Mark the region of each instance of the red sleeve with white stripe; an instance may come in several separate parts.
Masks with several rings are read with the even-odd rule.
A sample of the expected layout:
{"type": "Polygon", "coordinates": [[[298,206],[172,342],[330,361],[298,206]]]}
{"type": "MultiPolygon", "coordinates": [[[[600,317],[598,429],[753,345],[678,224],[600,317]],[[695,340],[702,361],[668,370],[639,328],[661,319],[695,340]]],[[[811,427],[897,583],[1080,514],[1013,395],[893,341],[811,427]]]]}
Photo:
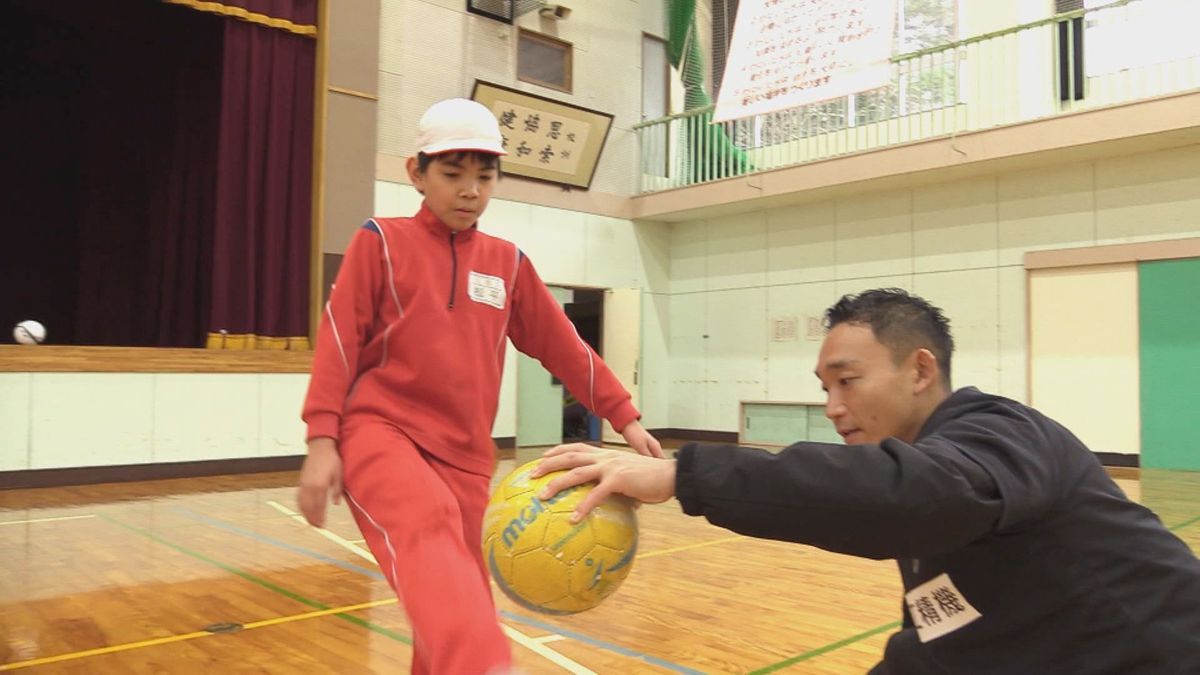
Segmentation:
{"type": "Polygon", "coordinates": [[[357,374],[360,351],[370,338],[370,333],[377,311],[376,305],[384,279],[381,235],[374,228],[374,223],[370,222],[355,233],[347,249],[321,319],[316,341],[311,376],[301,418],[307,423],[306,438],[328,437],[339,440],[344,401],[357,374]]]}
{"type": "Polygon", "coordinates": [[[618,432],[641,415],[631,402],[631,396],[608,366],[580,336],[562,308],[539,277],[529,259],[521,254],[513,297],[513,311],[509,327],[509,335],[517,349],[537,359],[566,386],[573,395],[590,410],[607,419],[618,432]]]}

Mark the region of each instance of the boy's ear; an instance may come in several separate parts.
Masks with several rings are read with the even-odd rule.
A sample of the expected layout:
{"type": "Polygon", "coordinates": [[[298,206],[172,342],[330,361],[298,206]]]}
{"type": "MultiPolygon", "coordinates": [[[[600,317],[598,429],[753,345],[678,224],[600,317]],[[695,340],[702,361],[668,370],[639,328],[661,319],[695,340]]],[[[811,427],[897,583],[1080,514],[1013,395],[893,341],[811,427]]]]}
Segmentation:
{"type": "Polygon", "coordinates": [[[414,156],[408,158],[406,162],[406,170],[411,183],[416,188],[419,193],[424,194],[424,174],[420,171],[417,158],[414,156]]]}

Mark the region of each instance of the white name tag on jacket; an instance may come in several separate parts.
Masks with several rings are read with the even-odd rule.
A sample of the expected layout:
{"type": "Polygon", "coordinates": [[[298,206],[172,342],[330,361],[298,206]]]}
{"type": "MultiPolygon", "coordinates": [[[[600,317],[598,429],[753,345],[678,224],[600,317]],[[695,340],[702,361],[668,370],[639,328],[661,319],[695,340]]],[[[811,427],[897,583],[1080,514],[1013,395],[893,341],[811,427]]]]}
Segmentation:
{"type": "Polygon", "coordinates": [[[948,575],[944,573],[905,593],[905,598],[908,610],[917,631],[918,637],[923,644],[958,630],[983,616],[965,600],[948,575]]]}
{"type": "Polygon", "coordinates": [[[504,282],[502,278],[471,271],[469,273],[468,293],[471,300],[500,309],[504,309],[506,300],[506,291],[504,282]]]}

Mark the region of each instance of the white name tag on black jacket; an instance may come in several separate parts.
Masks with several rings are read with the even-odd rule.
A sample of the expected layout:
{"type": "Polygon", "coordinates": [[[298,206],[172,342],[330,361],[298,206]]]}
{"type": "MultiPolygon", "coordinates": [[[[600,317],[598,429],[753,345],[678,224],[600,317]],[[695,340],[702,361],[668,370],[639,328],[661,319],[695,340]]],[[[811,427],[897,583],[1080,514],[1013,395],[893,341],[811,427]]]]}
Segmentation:
{"type": "Polygon", "coordinates": [[[503,278],[469,271],[468,293],[471,300],[503,310],[506,302],[506,290],[503,278]]]}
{"type": "Polygon", "coordinates": [[[908,610],[917,631],[919,640],[924,643],[954,632],[980,618],[981,614],[972,607],[945,572],[904,594],[908,610]]]}

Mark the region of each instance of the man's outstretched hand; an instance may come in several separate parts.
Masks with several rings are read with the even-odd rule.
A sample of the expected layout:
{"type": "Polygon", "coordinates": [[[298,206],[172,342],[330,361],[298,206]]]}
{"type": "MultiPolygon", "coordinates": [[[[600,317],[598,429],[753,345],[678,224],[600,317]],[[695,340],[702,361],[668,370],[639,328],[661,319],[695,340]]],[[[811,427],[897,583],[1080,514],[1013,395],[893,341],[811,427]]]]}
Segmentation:
{"type": "Polygon", "coordinates": [[[663,459],[606,448],[598,448],[582,443],[559,445],[548,451],[530,476],[537,477],[563,469],[568,472],[551,480],[538,496],[546,500],[564,489],[591,482],[598,484],[580,502],[571,518],[571,522],[579,522],[609,495],[620,494],[645,503],[662,503],[675,495],[676,460],[663,459]]]}

